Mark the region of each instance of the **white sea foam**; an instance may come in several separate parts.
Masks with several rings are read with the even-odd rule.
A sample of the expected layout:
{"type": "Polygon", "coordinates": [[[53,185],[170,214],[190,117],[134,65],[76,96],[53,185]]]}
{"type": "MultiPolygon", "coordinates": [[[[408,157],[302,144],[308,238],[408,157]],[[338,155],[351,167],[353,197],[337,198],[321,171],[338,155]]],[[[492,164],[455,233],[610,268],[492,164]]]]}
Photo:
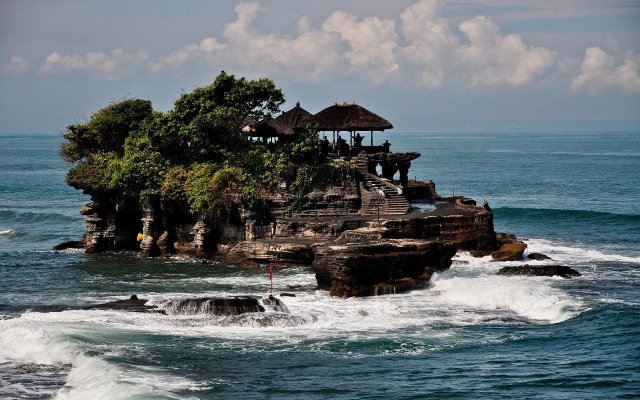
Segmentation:
{"type": "Polygon", "coordinates": [[[527,241],[529,253],[536,252],[544,253],[557,261],[568,263],[600,261],[612,261],[634,263],[640,263],[640,256],[635,257],[613,254],[609,254],[593,249],[587,249],[576,246],[570,246],[544,239],[531,239],[527,241]]]}
{"type": "Polygon", "coordinates": [[[15,234],[16,233],[15,230],[11,229],[0,229],[0,236],[11,236],[15,234]]]}
{"type": "Polygon", "coordinates": [[[551,286],[539,278],[506,277],[494,275],[486,275],[474,278],[458,277],[445,278],[437,275],[432,280],[431,288],[436,294],[434,300],[447,305],[457,307],[463,311],[475,312],[479,311],[501,313],[511,313],[528,320],[555,323],[563,321],[573,317],[582,306],[580,301],[572,298],[564,292],[551,286]]]}
{"type": "Polygon", "coordinates": [[[68,311],[56,313],[25,313],[20,317],[7,320],[0,320],[0,362],[47,365],[72,365],[63,387],[56,395],[55,399],[76,399],[99,398],[119,399],[145,395],[161,396],[170,394],[174,390],[186,388],[196,388],[197,384],[182,378],[175,378],[158,370],[153,371],[135,367],[125,370],[104,360],[98,356],[87,356],[88,350],[95,351],[90,344],[83,343],[72,337],[85,335],[90,336],[98,335],[106,329],[117,327],[119,324],[110,324],[112,316],[102,313],[91,313],[87,311],[68,311]]]}

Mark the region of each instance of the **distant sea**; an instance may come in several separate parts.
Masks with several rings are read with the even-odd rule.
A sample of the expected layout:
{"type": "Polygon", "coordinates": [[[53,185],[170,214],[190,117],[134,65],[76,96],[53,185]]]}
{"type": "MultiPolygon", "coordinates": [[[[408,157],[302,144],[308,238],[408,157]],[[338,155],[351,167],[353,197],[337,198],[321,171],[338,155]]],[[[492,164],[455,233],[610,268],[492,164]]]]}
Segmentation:
{"type": "Polygon", "coordinates": [[[291,292],[297,296],[283,298],[292,314],[271,324],[255,314],[233,319],[203,315],[168,315],[80,310],[82,306],[124,298],[133,293],[161,306],[167,299],[242,294],[264,295],[269,288],[266,268],[240,268],[163,259],[140,259],[134,254],[86,255],[79,251],[52,252],[51,247],[62,241],[81,238],[85,227],[78,209],[90,198],[64,184],[67,167],[56,152],[61,138],[54,134],[0,134],[0,398],[114,399],[118,398],[169,399],[325,399],[515,398],[526,399],[624,398],[640,394],[640,132],[429,133],[389,133],[375,134],[376,141],[389,139],[392,151],[417,151],[423,156],[412,162],[411,178],[434,181],[441,195],[461,194],[489,202],[495,213],[495,230],[512,232],[527,240],[528,252],[542,252],[554,259],[545,263],[568,265],[583,274],[575,279],[495,276],[496,270],[508,264],[458,254],[450,270],[436,275],[429,289],[397,295],[337,300],[316,289],[311,268],[277,269],[274,275],[274,293],[291,292]]]}

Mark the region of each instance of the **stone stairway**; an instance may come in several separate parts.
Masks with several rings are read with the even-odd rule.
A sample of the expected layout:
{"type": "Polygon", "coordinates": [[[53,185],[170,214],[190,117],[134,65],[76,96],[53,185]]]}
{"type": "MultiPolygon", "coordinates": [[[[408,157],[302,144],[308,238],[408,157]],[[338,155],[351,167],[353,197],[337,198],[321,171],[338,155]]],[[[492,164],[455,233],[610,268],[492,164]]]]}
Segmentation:
{"type": "Polygon", "coordinates": [[[380,215],[401,215],[405,214],[410,210],[410,206],[406,198],[402,193],[402,188],[385,179],[372,174],[367,171],[367,160],[362,157],[354,157],[357,169],[362,180],[360,186],[362,198],[362,202],[360,210],[360,214],[365,215],[377,215],[379,209],[380,215]]]}

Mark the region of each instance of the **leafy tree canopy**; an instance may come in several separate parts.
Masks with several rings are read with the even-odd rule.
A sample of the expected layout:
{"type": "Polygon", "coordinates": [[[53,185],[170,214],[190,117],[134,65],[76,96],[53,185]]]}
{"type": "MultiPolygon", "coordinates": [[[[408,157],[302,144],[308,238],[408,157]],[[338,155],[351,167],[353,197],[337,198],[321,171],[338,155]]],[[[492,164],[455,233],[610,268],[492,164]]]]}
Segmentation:
{"type": "Polygon", "coordinates": [[[165,113],[155,112],[148,100],[131,99],[113,103],[93,114],[87,123],[68,126],[59,152],[72,166],[67,176],[67,183],[90,194],[104,192],[121,193],[142,198],[151,196],[162,199],[185,202],[193,212],[217,219],[229,214],[235,205],[242,203],[253,207],[261,202],[283,182],[298,190],[297,199],[307,190],[315,174],[326,174],[317,159],[317,133],[303,132],[284,144],[272,145],[248,141],[242,134],[241,127],[248,116],[259,120],[277,112],[284,99],[282,92],[270,79],[249,80],[221,72],[212,84],[181,95],[176,101],[173,108],[165,113]]]}

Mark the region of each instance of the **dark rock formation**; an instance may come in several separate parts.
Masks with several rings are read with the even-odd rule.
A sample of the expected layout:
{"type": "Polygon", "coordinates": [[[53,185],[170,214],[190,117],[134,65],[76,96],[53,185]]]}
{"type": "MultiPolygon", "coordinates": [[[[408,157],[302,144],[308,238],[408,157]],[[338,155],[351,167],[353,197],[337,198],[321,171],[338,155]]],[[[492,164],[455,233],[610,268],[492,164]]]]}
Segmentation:
{"type": "Polygon", "coordinates": [[[501,268],[498,272],[498,275],[513,276],[545,276],[549,277],[554,276],[559,276],[564,278],[568,278],[582,276],[579,272],[569,267],[557,265],[543,266],[536,266],[525,265],[521,266],[513,266],[501,268]]]}
{"type": "Polygon", "coordinates": [[[156,305],[146,305],[148,299],[140,299],[134,294],[128,299],[115,301],[107,303],[94,305],[83,308],[89,310],[97,309],[100,310],[118,310],[136,312],[150,312],[193,315],[198,314],[225,315],[237,315],[247,313],[270,311],[288,313],[286,305],[279,299],[273,296],[262,299],[254,296],[219,297],[197,298],[169,300],[160,307],[156,305]]]}
{"type": "Polygon", "coordinates": [[[451,264],[451,257],[456,253],[456,246],[449,243],[408,240],[388,240],[372,243],[349,243],[330,245],[319,248],[313,264],[319,289],[328,289],[331,295],[341,297],[364,296],[405,292],[405,291],[427,287],[433,272],[447,269],[451,264]]]}
{"type": "Polygon", "coordinates": [[[250,264],[252,263],[263,264],[271,262],[275,262],[280,265],[310,265],[314,259],[314,251],[310,243],[297,241],[288,242],[265,240],[267,241],[242,242],[233,247],[228,254],[223,255],[221,259],[225,261],[240,264],[250,264]]]}
{"type": "Polygon", "coordinates": [[[198,314],[225,315],[236,315],[255,312],[263,312],[266,310],[281,312],[288,312],[283,302],[273,296],[263,299],[253,296],[236,296],[238,297],[216,298],[218,297],[204,298],[193,298],[178,300],[171,300],[163,305],[164,309],[171,314],[181,314],[194,315],[198,314]]]}
{"type": "Polygon", "coordinates": [[[164,313],[164,311],[157,308],[157,306],[149,306],[145,304],[149,301],[146,299],[139,299],[134,293],[129,299],[121,300],[117,300],[112,302],[94,305],[83,308],[89,310],[95,309],[102,310],[118,310],[136,312],[155,312],[164,313]]]}
{"type": "Polygon", "coordinates": [[[54,252],[55,251],[60,251],[68,249],[83,249],[84,247],[84,242],[82,241],[75,241],[71,240],[73,241],[66,241],[59,244],[53,247],[54,252]]]}
{"type": "Polygon", "coordinates": [[[502,244],[499,249],[491,253],[493,261],[517,261],[522,260],[524,251],[526,250],[527,246],[525,243],[518,241],[514,242],[510,242],[502,244]]]}
{"type": "Polygon", "coordinates": [[[86,233],[84,240],[86,253],[94,253],[107,251],[138,250],[137,234],[142,231],[142,224],[139,204],[135,199],[122,195],[97,193],[92,195],[92,201],[81,208],[80,213],[85,216],[86,233]]]}
{"type": "MultiPolygon", "coordinates": [[[[485,255],[497,249],[492,210],[488,205],[477,207],[474,200],[460,196],[444,199],[436,193],[434,184],[409,180],[409,168],[412,160],[418,157],[417,153],[381,153],[376,155],[357,157],[327,184],[313,188],[300,199],[300,208],[292,212],[295,197],[284,182],[274,190],[259,208],[237,207],[226,218],[214,221],[202,215],[193,215],[185,201],[149,197],[141,200],[116,193],[91,193],[92,202],[81,209],[87,228],[84,244],[87,253],[137,249],[143,257],[178,256],[212,260],[231,265],[250,265],[275,263],[279,266],[294,265],[314,265],[319,288],[329,289],[334,296],[358,296],[393,293],[426,287],[433,271],[448,267],[455,252],[459,249],[485,255]],[[438,200],[434,210],[419,212],[411,210],[408,198],[438,200]],[[383,177],[374,174],[377,164],[382,165],[383,177]],[[384,200],[383,208],[373,200],[381,196],[384,200]],[[399,171],[400,181],[392,179],[399,171]]],[[[186,299],[171,306],[183,309],[201,309],[209,313],[225,313],[224,308],[259,311],[265,304],[245,298],[234,306],[226,299],[186,299]]],[[[500,259],[511,259],[515,255],[500,255],[506,248],[494,253],[500,259]]],[[[504,241],[518,239],[505,237],[504,241]]]]}
{"type": "Polygon", "coordinates": [[[527,257],[528,259],[533,260],[550,260],[552,259],[548,256],[544,254],[540,253],[530,253],[527,257]]]}

